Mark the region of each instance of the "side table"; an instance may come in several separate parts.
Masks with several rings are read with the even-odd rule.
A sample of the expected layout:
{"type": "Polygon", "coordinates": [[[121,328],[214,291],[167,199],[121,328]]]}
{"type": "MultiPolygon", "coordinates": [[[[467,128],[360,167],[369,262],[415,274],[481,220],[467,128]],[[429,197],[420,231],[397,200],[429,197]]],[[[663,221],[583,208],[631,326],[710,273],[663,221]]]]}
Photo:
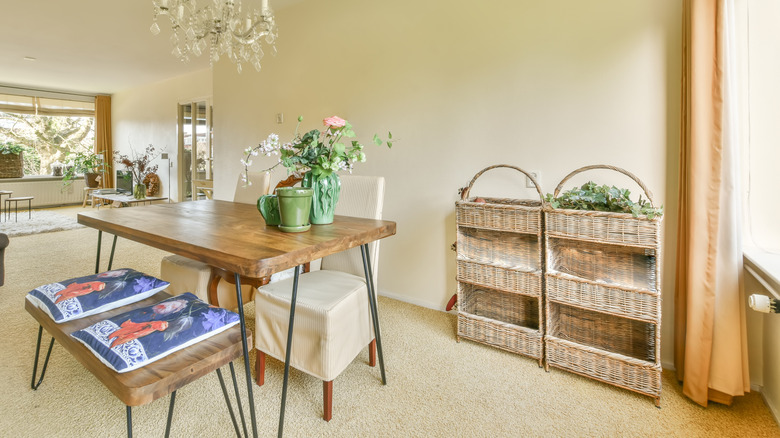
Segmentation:
{"type": "Polygon", "coordinates": [[[10,220],[10,206],[12,201],[14,203],[15,215],[15,222],[18,221],[18,203],[26,201],[28,204],[28,219],[32,218],[31,217],[31,202],[34,197],[32,196],[28,196],[24,197],[10,197],[5,200],[5,207],[6,221],[10,220]]]}
{"type": "Polygon", "coordinates": [[[2,201],[2,196],[6,195],[10,197],[12,196],[13,191],[4,190],[0,190],[0,222],[2,219],[3,214],[2,201]]]}

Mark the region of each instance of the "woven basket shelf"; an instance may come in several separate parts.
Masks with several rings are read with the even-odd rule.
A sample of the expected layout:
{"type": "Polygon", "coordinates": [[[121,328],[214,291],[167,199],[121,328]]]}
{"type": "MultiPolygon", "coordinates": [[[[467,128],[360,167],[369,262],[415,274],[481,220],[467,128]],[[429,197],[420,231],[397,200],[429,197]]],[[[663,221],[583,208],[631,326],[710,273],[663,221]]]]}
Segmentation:
{"type": "MultiPolygon", "coordinates": [[[[546,267],[544,285],[545,311],[545,356],[546,364],[654,397],[656,406],[660,406],[661,377],[660,352],[661,297],[660,286],[660,218],[634,217],[630,214],[590,211],[547,209],[545,213],[545,229],[546,267]]],[[[614,170],[630,177],[642,188],[652,205],[652,195],[643,183],[631,173],[611,166],[597,165],[580,168],[569,174],[560,182],[553,195],[557,198],[566,180],[585,170],[599,169],[614,170]]]]}
{"type": "Polygon", "coordinates": [[[514,270],[501,267],[464,260],[457,260],[457,281],[470,283],[490,287],[494,289],[537,297],[541,297],[542,291],[542,275],[541,270],[536,270],[527,272],[518,270],[514,270]]]}
{"type": "Polygon", "coordinates": [[[541,201],[520,200],[484,197],[485,203],[475,202],[476,197],[457,201],[456,220],[459,226],[473,227],[503,231],[509,231],[536,234],[541,234],[542,226],[541,201]]]}
{"type": "Polygon", "coordinates": [[[513,232],[505,232],[458,226],[457,246],[459,258],[476,262],[514,270],[529,271],[541,271],[542,261],[541,240],[538,235],[521,234],[513,232]]]}
{"type": "Polygon", "coordinates": [[[548,238],[547,264],[548,272],[561,273],[611,286],[650,291],[657,291],[658,285],[656,251],[652,249],[583,242],[565,239],[548,238]]]}
{"type": "Polygon", "coordinates": [[[643,216],[635,218],[631,214],[560,209],[546,212],[546,233],[552,237],[561,237],[601,243],[609,243],[649,248],[656,248],[660,242],[660,218],[649,219],[643,216]]]}
{"type": "Polygon", "coordinates": [[[661,366],[651,361],[645,361],[568,341],[547,334],[545,338],[545,351],[547,364],[554,367],[599,380],[603,382],[659,399],[661,394],[661,366]]]}
{"type": "Polygon", "coordinates": [[[0,178],[19,178],[23,177],[23,153],[21,152],[17,154],[0,154],[0,178]]]}
{"type": "Polygon", "coordinates": [[[542,334],[540,330],[539,299],[461,282],[459,286],[459,302],[458,329],[460,337],[488,344],[519,354],[542,360],[542,334]]]}
{"type": "Polygon", "coordinates": [[[602,283],[580,279],[565,274],[555,273],[548,273],[546,279],[546,300],[591,309],[601,312],[658,324],[660,320],[660,301],[658,292],[609,286],[602,283]]]}
{"type": "Polygon", "coordinates": [[[540,367],[543,359],[543,332],[544,320],[542,316],[543,266],[543,233],[542,194],[538,187],[539,200],[519,200],[503,198],[469,197],[469,193],[475,182],[484,172],[497,168],[507,168],[517,170],[535,181],[530,174],[514,166],[499,165],[486,168],[475,175],[456,203],[457,239],[458,321],[458,336],[538,359],[540,367]]]}

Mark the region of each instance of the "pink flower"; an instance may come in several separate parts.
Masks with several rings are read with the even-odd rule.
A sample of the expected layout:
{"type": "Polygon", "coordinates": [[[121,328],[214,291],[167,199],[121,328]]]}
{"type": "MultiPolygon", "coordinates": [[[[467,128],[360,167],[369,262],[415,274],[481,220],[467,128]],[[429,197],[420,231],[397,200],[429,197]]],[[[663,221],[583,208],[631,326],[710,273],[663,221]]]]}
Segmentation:
{"type": "Polygon", "coordinates": [[[336,116],[332,116],[323,120],[324,125],[330,128],[336,129],[344,127],[346,123],[346,121],[336,116]]]}

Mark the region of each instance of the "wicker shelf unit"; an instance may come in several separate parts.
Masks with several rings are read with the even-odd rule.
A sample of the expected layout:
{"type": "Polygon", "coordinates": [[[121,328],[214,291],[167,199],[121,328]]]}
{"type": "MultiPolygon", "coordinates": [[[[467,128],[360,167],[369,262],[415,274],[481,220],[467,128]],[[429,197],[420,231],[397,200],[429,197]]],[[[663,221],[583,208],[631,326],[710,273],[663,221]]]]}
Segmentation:
{"type": "Polygon", "coordinates": [[[536,184],[536,180],[528,173],[514,166],[496,165],[484,169],[475,175],[468,187],[461,192],[461,200],[456,202],[457,239],[458,323],[458,340],[462,337],[537,359],[542,367],[544,325],[542,297],[543,284],[542,193],[536,185],[541,200],[525,200],[469,197],[469,193],[475,181],[486,171],[497,168],[515,169],[527,176],[536,184]]]}
{"type": "MultiPolygon", "coordinates": [[[[660,406],[661,380],[660,349],[661,302],[660,283],[660,218],[634,217],[630,214],[558,209],[550,209],[545,212],[545,245],[546,249],[545,298],[546,323],[545,348],[546,367],[552,366],[654,397],[656,406],[660,406]]],[[[632,174],[620,168],[599,165],[584,167],[571,173],[560,182],[553,195],[557,197],[564,183],[575,174],[592,169],[612,169],[629,176],[638,183],[652,204],[652,196],[643,183],[632,174]]]]}

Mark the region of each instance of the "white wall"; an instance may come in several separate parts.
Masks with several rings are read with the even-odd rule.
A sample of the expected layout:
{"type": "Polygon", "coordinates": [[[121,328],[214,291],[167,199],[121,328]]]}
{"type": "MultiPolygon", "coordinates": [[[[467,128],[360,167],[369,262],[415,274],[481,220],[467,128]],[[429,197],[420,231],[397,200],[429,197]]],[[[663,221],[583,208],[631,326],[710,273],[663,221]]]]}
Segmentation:
{"type": "MultiPolygon", "coordinates": [[[[148,144],[153,144],[158,152],[167,152],[173,166],[170,170],[171,180],[169,185],[166,161],[158,159],[154,162],[160,166],[157,173],[161,180],[162,197],[170,193],[173,200],[177,200],[178,186],[176,178],[178,171],[177,104],[210,97],[212,93],[212,73],[210,68],[187,75],[160,82],[126,90],[112,95],[112,125],[114,150],[124,154],[129,154],[131,149],[137,153],[142,153],[148,144]]],[[[123,166],[115,164],[115,169],[123,170],[123,166]]]]}
{"type": "MultiPolygon", "coordinates": [[[[750,310],[746,301],[748,345],[751,385],[760,389],[764,398],[774,415],[776,419],[780,419],[780,347],[780,315],[774,314],[765,314],[750,310]]],[[[756,274],[750,273],[751,269],[747,268],[744,276],[746,297],[752,294],[766,295],[778,299],[777,293],[780,289],[777,282],[757,269],[753,263],[746,261],[746,266],[750,266],[756,274]]]]}
{"type": "MultiPolygon", "coordinates": [[[[222,61],[214,68],[215,143],[223,152],[216,155],[215,197],[230,200],[243,148],[255,145],[273,131],[290,140],[298,114],[305,116],[304,130],[320,127],[323,116],[338,115],[351,121],[361,139],[368,143],[375,132],[393,131],[397,141],[392,151],[369,146],[368,161],[356,167],[356,173],[386,176],[385,218],[398,222],[397,235],[383,241],[382,272],[381,293],[440,310],[455,291],[455,258],[449,247],[455,239],[454,205],[460,187],[465,186],[476,172],[491,164],[506,163],[541,172],[542,190],[547,194],[570,170],[597,162],[621,166],[637,174],[667,209],[665,238],[663,359],[671,364],[674,262],[679,124],[681,36],[681,4],[675,0],[603,0],[588,3],[579,0],[460,1],[443,0],[378,2],[335,0],[326,2],[305,2],[278,12],[280,34],[277,57],[266,56],[261,73],[246,68],[240,75],[231,63],[222,61]],[[275,125],[275,113],[285,114],[285,123],[275,125]]],[[[534,193],[524,189],[524,180],[507,172],[497,172],[481,178],[473,192],[491,196],[531,197],[534,193]]],[[[571,184],[590,178],[634,188],[628,180],[589,173],[571,184]]],[[[258,170],[273,162],[254,163],[258,170]]]]}

